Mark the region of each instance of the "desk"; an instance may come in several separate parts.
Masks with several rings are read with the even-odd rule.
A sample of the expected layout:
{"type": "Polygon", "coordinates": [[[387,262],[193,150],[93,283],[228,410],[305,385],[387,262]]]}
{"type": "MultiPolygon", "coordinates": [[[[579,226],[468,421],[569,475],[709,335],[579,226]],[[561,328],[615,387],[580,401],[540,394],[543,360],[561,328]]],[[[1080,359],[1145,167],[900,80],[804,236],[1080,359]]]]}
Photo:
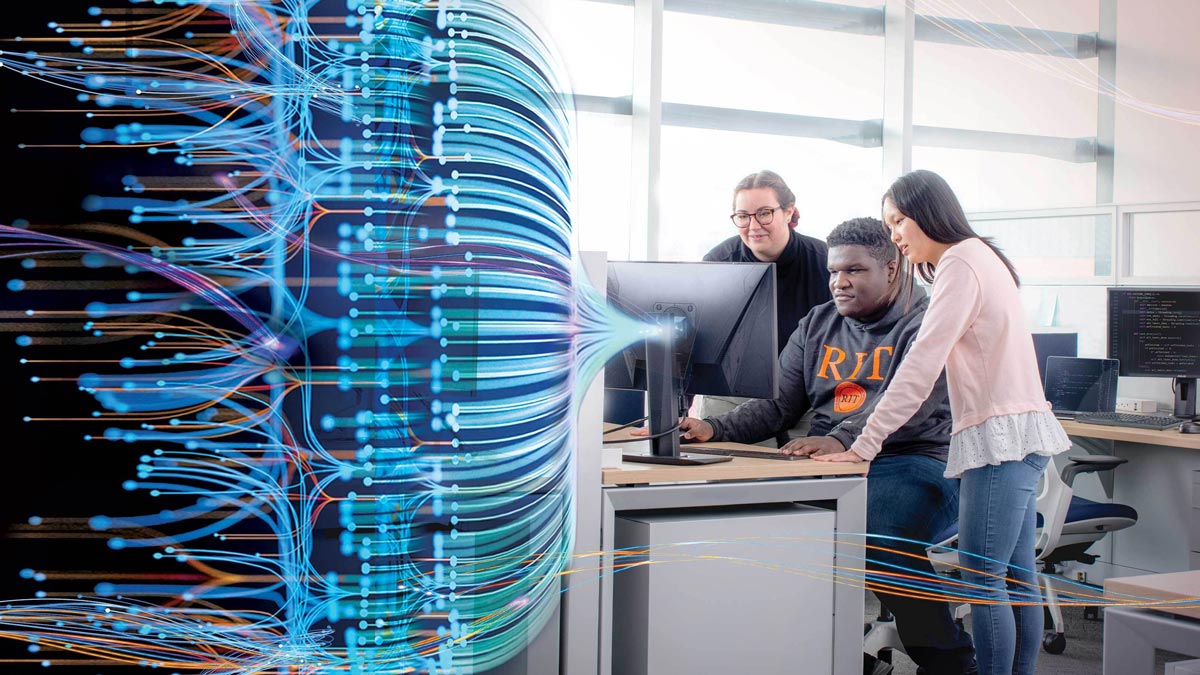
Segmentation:
{"type": "Polygon", "coordinates": [[[1200,544],[1200,540],[1193,542],[1189,534],[1195,525],[1200,525],[1200,512],[1193,508],[1193,487],[1200,473],[1200,434],[1182,434],[1176,429],[1164,431],[1078,423],[1074,421],[1061,421],[1064,430],[1090,452],[1109,454],[1127,459],[1128,463],[1118,467],[1111,473],[1111,482],[1101,477],[1105,490],[1098,490],[1094,479],[1077,481],[1076,495],[1097,501],[1112,501],[1130,506],[1138,511],[1139,519],[1135,526],[1115,533],[1095,548],[1105,561],[1129,570],[1123,574],[1135,574],[1139,571],[1165,573],[1200,568],[1200,554],[1192,553],[1200,544]]]}
{"type": "MultiPolygon", "coordinates": [[[[619,513],[627,511],[698,508],[715,506],[830,501],[835,502],[835,532],[863,533],[866,525],[866,473],[870,464],[830,464],[808,460],[788,461],[734,457],[730,462],[699,466],[652,465],[624,463],[602,469],[602,558],[604,570],[612,570],[616,519],[619,513]]],[[[829,670],[810,668],[804,672],[852,675],[862,671],[863,588],[860,580],[834,586],[833,662],[829,670]]],[[[613,586],[611,575],[601,575],[600,640],[600,675],[612,674],[612,650],[621,648],[612,640],[613,586]]],[[[861,568],[862,540],[838,537],[834,545],[834,561],[861,568]]],[[[688,446],[688,450],[702,451],[698,446],[688,446]]],[[[761,446],[745,446],[762,451],[761,446]]]]}
{"type": "MultiPolygon", "coordinates": [[[[1104,611],[1103,675],[1147,675],[1155,669],[1155,648],[1200,657],[1200,607],[1193,603],[1187,605],[1164,605],[1154,610],[1119,607],[1109,607],[1104,611]]],[[[1200,597],[1200,571],[1182,572],[1107,579],[1104,585],[1105,593],[1123,599],[1129,595],[1166,600],[1185,600],[1200,597]]]]}
{"type": "Polygon", "coordinates": [[[1061,425],[1069,436],[1099,439],[1168,447],[1173,447],[1200,450],[1200,434],[1182,434],[1177,429],[1165,430],[1158,430],[1090,424],[1085,424],[1071,420],[1060,420],[1061,425]]]}
{"type": "MultiPolygon", "coordinates": [[[[630,485],[656,483],[670,483],[688,481],[715,481],[808,478],[827,476],[866,475],[868,463],[854,464],[820,462],[809,460],[781,460],[735,457],[731,461],[699,466],[666,465],[623,462],[619,466],[602,469],[602,480],[605,485],[630,485]]],[[[741,448],[760,452],[771,451],[763,446],[753,446],[734,443],[708,443],[704,444],[691,444],[684,446],[685,451],[703,454],[705,447],[741,448]]]]}

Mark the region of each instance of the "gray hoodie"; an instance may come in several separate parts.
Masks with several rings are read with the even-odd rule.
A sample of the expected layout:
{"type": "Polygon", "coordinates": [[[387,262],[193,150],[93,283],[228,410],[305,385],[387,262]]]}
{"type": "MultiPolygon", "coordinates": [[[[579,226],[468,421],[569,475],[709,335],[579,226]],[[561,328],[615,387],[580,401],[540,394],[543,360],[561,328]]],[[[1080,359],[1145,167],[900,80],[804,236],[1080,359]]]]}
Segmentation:
{"type": "MultiPolygon", "coordinates": [[[[723,415],[706,419],[716,432],[713,440],[754,443],[773,437],[779,430],[793,427],[800,416],[811,408],[814,414],[809,435],[831,435],[848,448],[857,437],[918,332],[929,299],[923,289],[914,286],[912,303],[898,298],[881,319],[869,324],[839,314],[833,301],[814,307],[799,323],[779,357],[780,377],[779,395],[775,400],[753,399],[723,415]]],[[[943,371],[926,402],[909,421],[885,440],[880,455],[919,454],[946,460],[950,436],[951,414],[943,371]]]]}

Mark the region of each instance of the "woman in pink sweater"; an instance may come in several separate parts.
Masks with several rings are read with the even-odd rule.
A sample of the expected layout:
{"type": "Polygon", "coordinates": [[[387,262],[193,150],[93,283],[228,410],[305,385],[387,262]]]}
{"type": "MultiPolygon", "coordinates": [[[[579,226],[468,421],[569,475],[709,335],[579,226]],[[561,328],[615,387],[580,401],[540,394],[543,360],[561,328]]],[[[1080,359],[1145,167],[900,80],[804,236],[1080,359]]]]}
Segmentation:
{"type": "Polygon", "coordinates": [[[1034,554],[1037,484],[1050,456],[1067,450],[1071,444],[1051,412],[1038,376],[1035,354],[1018,294],[1019,281],[1013,265],[995,245],[972,230],[960,204],[945,180],[930,171],[914,171],[896,180],[883,198],[883,221],[903,255],[932,286],[932,296],[919,333],[859,437],[846,452],[814,458],[818,461],[866,462],[878,453],[883,440],[915,414],[945,367],[952,413],[952,432],[946,477],[960,477],[959,547],[967,579],[984,601],[973,606],[972,628],[981,674],[1033,675],[1042,629],[1041,604],[1019,604],[1039,598],[1034,554]],[[1017,595],[1010,599],[1005,580],[1006,573],[1015,578],[1017,595]]]}

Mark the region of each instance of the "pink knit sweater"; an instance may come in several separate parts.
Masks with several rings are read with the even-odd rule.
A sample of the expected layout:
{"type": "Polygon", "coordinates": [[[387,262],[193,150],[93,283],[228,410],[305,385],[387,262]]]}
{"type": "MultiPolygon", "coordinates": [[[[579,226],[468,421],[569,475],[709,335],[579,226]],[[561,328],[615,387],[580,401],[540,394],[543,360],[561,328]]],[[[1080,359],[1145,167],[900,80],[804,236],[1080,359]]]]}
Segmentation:
{"type": "Polygon", "coordinates": [[[879,452],[882,442],[912,416],[928,396],[939,374],[945,367],[953,420],[952,433],[979,424],[990,417],[1049,410],[1038,375],[1035,353],[1016,286],[1005,265],[981,239],[969,239],[949,247],[938,263],[931,300],[918,334],[891,383],[850,450],[869,460],[879,452]]]}

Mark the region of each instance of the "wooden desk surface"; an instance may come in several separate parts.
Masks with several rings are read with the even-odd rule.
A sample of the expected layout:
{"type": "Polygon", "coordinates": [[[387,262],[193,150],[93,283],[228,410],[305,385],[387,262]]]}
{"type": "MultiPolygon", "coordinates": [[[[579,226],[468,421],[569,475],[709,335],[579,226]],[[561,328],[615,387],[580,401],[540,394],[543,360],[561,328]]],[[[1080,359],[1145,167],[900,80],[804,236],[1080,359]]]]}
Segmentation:
{"type": "MultiPolygon", "coordinates": [[[[870,463],[837,463],[819,462],[807,459],[782,460],[735,457],[730,461],[707,465],[685,466],[622,462],[618,466],[602,468],[602,483],[606,485],[624,485],[656,483],[796,478],[807,478],[825,476],[866,476],[870,463]]],[[[720,442],[722,443],[688,444],[682,446],[684,452],[703,453],[704,446],[772,452],[776,450],[762,446],[720,442]]],[[[631,437],[628,429],[605,435],[605,441],[631,437]]],[[[648,443],[627,443],[622,445],[632,451],[645,451],[648,443]]]]}
{"type": "Polygon", "coordinates": [[[731,461],[714,464],[693,466],[661,465],[622,462],[619,466],[602,469],[602,483],[608,485],[621,485],[701,481],[721,481],[794,478],[807,478],[823,476],[850,476],[867,475],[870,463],[834,463],[799,460],[788,461],[739,457],[734,457],[731,461]]]}
{"type": "MultiPolygon", "coordinates": [[[[735,457],[729,462],[699,466],[654,465],[623,462],[618,466],[602,468],[602,482],[607,485],[614,485],[698,481],[745,480],[764,478],[788,478],[836,475],[866,475],[870,464],[832,464],[807,460],[789,461],[735,457]]],[[[1176,429],[1166,431],[1088,424],[1061,419],[1062,426],[1068,435],[1073,436],[1200,450],[1200,434],[1182,434],[1176,429]]],[[[768,447],[731,443],[686,444],[684,451],[702,452],[703,445],[771,451],[768,447]]],[[[606,440],[629,438],[631,429],[625,429],[605,435],[606,440]]],[[[642,450],[647,446],[640,443],[624,444],[631,450],[642,450]]]]}
{"type": "Polygon", "coordinates": [[[1137,602],[1133,599],[1121,596],[1116,594],[1125,594],[1145,598],[1170,601],[1190,601],[1185,604],[1152,606],[1146,608],[1199,619],[1200,617],[1200,569],[1185,572],[1109,578],[1104,581],[1104,592],[1113,600],[1127,602],[1137,602]]]}
{"type": "Polygon", "coordinates": [[[1177,428],[1164,431],[1160,430],[1142,429],[1126,427],[1085,424],[1070,420],[1060,420],[1061,425],[1069,436],[1103,439],[1200,450],[1200,434],[1181,434],[1177,428]]]}

